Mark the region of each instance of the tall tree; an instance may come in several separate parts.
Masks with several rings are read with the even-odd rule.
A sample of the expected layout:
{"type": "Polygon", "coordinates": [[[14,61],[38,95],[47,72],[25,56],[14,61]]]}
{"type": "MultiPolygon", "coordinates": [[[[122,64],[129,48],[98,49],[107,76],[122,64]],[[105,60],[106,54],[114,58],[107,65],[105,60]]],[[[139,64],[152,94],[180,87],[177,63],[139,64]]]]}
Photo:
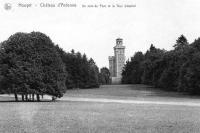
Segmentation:
{"type": "Polygon", "coordinates": [[[179,50],[187,46],[188,44],[188,42],[185,36],[183,35],[182,35],[176,40],[176,44],[173,46],[175,49],[179,49],[179,50]]]}
{"type": "Polygon", "coordinates": [[[101,81],[98,81],[102,84],[110,84],[110,73],[108,68],[106,67],[104,67],[100,69],[99,80],[101,81]]]}
{"type": "Polygon", "coordinates": [[[0,52],[0,72],[2,76],[0,83],[1,89],[6,93],[14,93],[17,101],[17,94],[21,94],[27,96],[28,98],[28,94],[36,94],[39,101],[39,95],[43,95],[46,94],[58,97],[61,97],[66,90],[65,83],[66,74],[65,67],[61,59],[59,54],[57,52],[54,44],[49,37],[42,33],[38,32],[32,32],[30,33],[17,33],[8,38],[8,40],[4,41],[2,44],[0,52]]]}

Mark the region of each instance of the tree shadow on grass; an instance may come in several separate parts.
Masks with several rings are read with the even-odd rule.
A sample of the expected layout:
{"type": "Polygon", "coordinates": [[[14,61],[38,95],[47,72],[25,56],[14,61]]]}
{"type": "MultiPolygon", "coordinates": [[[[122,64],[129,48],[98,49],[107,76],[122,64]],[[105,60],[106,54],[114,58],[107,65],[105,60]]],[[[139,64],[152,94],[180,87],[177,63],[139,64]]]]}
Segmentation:
{"type": "Polygon", "coordinates": [[[147,89],[145,89],[153,92],[153,93],[149,95],[154,96],[168,97],[181,98],[185,98],[196,99],[200,99],[200,95],[198,94],[194,94],[187,92],[178,92],[174,90],[168,89],[170,90],[165,89],[167,90],[164,90],[160,88],[156,88],[152,86],[147,86],[147,89]]]}
{"type": "Polygon", "coordinates": [[[58,100],[53,101],[48,99],[49,100],[45,100],[43,99],[39,101],[34,100],[36,101],[24,101],[18,100],[20,101],[15,101],[15,99],[6,99],[0,98],[0,103],[4,103],[8,102],[13,103],[35,103],[48,102],[56,102],[60,101],[58,100]]]}
{"type": "Polygon", "coordinates": [[[0,103],[4,103],[8,102],[13,103],[35,103],[48,102],[59,102],[57,101],[46,100],[40,101],[22,101],[8,100],[0,100],[0,103]]]}
{"type": "Polygon", "coordinates": [[[178,92],[172,89],[165,89],[165,90],[158,87],[154,87],[149,85],[139,84],[135,84],[131,86],[130,84],[131,91],[132,90],[142,91],[141,92],[141,93],[145,92],[145,91],[150,93],[145,93],[145,96],[156,97],[161,97],[182,98],[196,99],[200,99],[200,95],[196,94],[192,94],[188,92],[178,92]]]}

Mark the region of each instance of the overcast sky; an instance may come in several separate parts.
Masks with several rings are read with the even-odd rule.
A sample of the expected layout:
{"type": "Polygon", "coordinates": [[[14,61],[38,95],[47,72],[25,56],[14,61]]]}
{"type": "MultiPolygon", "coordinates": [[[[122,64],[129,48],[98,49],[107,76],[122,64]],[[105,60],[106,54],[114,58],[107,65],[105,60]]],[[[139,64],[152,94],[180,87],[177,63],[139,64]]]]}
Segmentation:
{"type": "Polygon", "coordinates": [[[4,41],[11,35],[17,32],[24,32],[39,31],[44,33],[50,37],[55,44],[57,44],[66,51],[73,49],[82,53],[86,53],[87,56],[93,58],[99,67],[108,66],[108,56],[114,55],[113,48],[115,44],[115,39],[119,37],[124,38],[124,44],[126,47],[125,53],[127,59],[137,51],[145,52],[149,47],[152,42],[156,47],[171,50],[176,40],[181,34],[185,35],[190,43],[200,36],[200,0],[69,0],[19,0],[0,0],[0,42],[4,41]],[[82,4],[125,4],[135,4],[137,7],[129,8],[81,8],[82,4]],[[43,8],[39,7],[41,2],[48,3],[57,3],[61,2],[75,3],[79,6],[76,8],[43,8]],[[22,8],[18,7],[18,3],[31,3],[35,5],[31,8],[22,8]],[[12,4],[11,10],[4,10],[4,4],[8,2],[12,4]]]}

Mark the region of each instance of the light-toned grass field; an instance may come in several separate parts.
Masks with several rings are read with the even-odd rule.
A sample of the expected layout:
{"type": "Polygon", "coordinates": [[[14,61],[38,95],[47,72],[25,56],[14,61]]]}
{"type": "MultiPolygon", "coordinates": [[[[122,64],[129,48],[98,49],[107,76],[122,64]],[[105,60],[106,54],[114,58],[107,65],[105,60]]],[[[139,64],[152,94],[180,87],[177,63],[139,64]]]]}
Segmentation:
{"type": "MultiPolygon", "coordinates": [[[[21,102],[0,102],[0,133],[72,133],[200,133],[200,107],[190,106],[159,105],[153,104],[140,104],[112,103],[90,102],[73,102],[62,100],[55,102],[31,102],[25,103],[21,102]]],[[[111,86],[103,86],[97,89],[73,90],[69,90],[64,97],[82,97],[93,98],[126,99],[136,100],[135,99],[156,101],[160,99],[162,101],[181,101],[200,102],[199,98],[176,94],[172,92],[168,93],[157,90],[141,85],[119,85],[117,86],[113,85],[111,86]]],[[[5,97],[0,97],[0,101],[4,101],[5,97]]],[[[6,98],[8,101],[10,98],[6,98]]]]}
{"type": "Polygon", "coordinates": [[[157,89],[151,87],[146,85],[142,85],[138,84],[139,85],[104,85],[99,88],[95,89],[82,89],[68,90],[65,95],[65,96],[70,97],[74,97],[93,98],[99,98],[118,99],[137,100],[141,100],[160,101],[172,101],[191,102],[189,101],[196,102],[200,102],[200,97],[198,96],[193,96],[186,94],[181,94],[177,92],[170,92],[164,91],[157,89]]]}

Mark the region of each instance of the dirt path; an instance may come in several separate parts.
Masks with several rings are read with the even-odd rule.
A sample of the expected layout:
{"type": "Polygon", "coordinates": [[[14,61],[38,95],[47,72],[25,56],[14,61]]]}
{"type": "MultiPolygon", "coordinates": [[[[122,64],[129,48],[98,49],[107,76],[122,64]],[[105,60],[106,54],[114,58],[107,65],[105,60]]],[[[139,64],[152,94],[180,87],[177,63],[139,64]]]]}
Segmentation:
{"type": "MultiPolygon", "coordinates": [[[[200,107],[200,98],[192,98],[186,95],[182,95],[174,92],[167,92],[154,89],[150,88],[147,87],[149,86],[141,85],[103,85],[105,86],[101,86],[101,88],[93,89],[88,89],[68,90],[66,93],[62,98],[56,99],[59,101],[64,101],[85,102],[90,102],[111,103],[130,104],[157,105],[168,105],[181,106],[185,106],[200,107]]],[[[53,97],[46,95],[44,95],[44,99],[49,100],[53,99],[51,98],[53,97]]],[[[15,97],[12,95],[0,95],[2,97],[15,97]]]]}
{"type": "Polygon", "coordinates": [[[188,95],[184,95],[176,92],[170,92],[164,91],[157,89],[144,85],[102,85],[100,88],[96,89],[88,89],[68,90],[62,99],[60,100],[71,101],[95,102],[110,103],[133,104],[143,104],[148,105],[146,104],[153,105],[165,105],[186,106],[200,107],[200,97],[193,97],[188,95]]]}
{"type": "Polygon", "coordinates": [[[58,100],[71,101],[87,102],[95,102],[110,103],[114,103],[129,104],[147,104],[162,105],[168,105],[183,106],[191,106],[200,107],[200,102],[173,102],[157,101],[149,101],[143,100],[145,101],[141,100],[123,100],[113,99],[97,98],[87,98],[71,97],[64,97],[58,100]]]}
{"type": "MultiPolygon", "coordinates": [[[[60,101],[64,101],[79,102],[91,102],[108,103],[112,103],[129,104],[141,104],[145,105],[143,104],[156,105],[166,105],[183,106],[200,107],[200,101],[196,102],[198,101],[191,102],[193,101],[177,101],[179,102],[175,101],[159,101],[143,100],[135,100],[119,99],[115,99],[99,98],[89,98],[73,97],[65,97],[67,96],[63,97],[59,99],[56,100],[60,101]]],[[[45,94],[44,99],[49,100],[53,99],[52,98],[51,96],[46,95],[45,94]]],[[[12,95],[1,95],[1,97],[15,97],[12,95]]]]}

